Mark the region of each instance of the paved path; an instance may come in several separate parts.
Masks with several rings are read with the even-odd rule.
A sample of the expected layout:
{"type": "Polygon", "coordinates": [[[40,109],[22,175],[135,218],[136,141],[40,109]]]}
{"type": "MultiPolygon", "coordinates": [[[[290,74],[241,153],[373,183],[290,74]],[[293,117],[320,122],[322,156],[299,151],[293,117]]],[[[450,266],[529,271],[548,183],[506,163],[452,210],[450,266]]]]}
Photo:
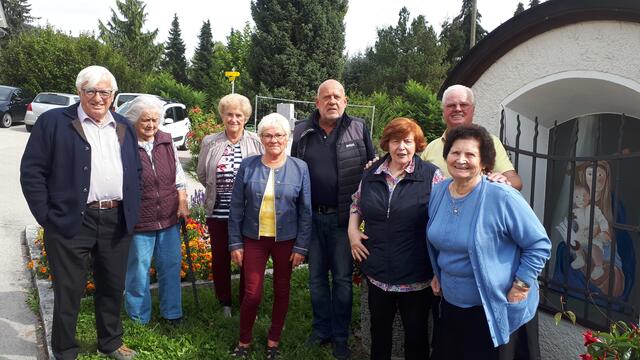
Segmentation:
{"type": "Polygon", "coordinates": [[[26,253],[24,249],[24,230],[26,225],[36,224],[22,195],[19,180],[19,164],[29,134],[25,130],[24,125],[14,126],[8,129],[0,128],[0,287],[0,359],[47,359],[42,346],[38,317],[30,309],[25,302],[32,288],[31,276],[26,269],[26,253]]]}

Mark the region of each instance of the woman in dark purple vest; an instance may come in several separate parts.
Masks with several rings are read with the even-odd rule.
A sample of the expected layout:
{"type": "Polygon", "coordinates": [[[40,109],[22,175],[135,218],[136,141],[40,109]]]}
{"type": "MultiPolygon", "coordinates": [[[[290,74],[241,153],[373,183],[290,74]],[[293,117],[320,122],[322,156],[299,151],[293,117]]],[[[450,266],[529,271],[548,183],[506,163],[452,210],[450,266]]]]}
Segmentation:
{"type": "Polygon", "coordinates": [[[172,324],[176,325],[181,323],[182,317],[181,290],[180,286],[181,252],[178,217],[187,217],[189,213],[186,192],[186,178],[177,156],[171,135],[158,129],[163,109],[161,101],[151,96],[140,96],[135,98],[125,116],[133,123],[138,139],[138,147],[142,168],[142,193],[140,214],[129,253],[125,289],[125,308],[130,318],[145,324],[151,320],[150,270],[152,257],[156,267],[159,286],[160,310],[161,316],[172,324]]]}

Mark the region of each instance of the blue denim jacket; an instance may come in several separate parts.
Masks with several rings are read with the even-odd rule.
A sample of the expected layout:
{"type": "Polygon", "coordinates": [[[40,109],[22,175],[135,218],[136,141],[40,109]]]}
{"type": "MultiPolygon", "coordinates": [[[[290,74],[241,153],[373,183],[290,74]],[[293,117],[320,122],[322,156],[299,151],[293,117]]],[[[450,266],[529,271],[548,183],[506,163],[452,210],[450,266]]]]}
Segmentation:
{"type": "MultiPolygon", "coordinates": [[[[283,166],[274,170],[275,191],[276,229],[276,241],[295,240],[293,251],[306,256],[308,252],[311,232],[311,214],[310,183],[307,165],[304,161],[288,156],[283,166]]],[[[243,159],[235,179],[230,206],[228,225],[229,239],[229,252],[243,248],[243,236],[254,239],[259,239],[259,214],[264,192],[269,175],[270,169],[262,163],[260,154],[243,159]]]]}

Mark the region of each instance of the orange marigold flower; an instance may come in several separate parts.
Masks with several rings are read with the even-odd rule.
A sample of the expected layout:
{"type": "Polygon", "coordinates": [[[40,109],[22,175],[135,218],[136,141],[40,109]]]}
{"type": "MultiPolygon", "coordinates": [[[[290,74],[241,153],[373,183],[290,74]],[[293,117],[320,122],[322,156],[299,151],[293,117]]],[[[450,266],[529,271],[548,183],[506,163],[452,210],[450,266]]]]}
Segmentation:
{"type": "Polygon", "coordinates": [[[47,272],[47,271],[46,267],[42,267],[38,270],[42,273],[43,273],[43,274],[47,272]]]}
{"type": "Polygon", "coordinates": [[[31,270],[31,268],[32,270],[34,266],[34,262],[33,261],[29,261],[27,264],[27,268],[31,270]]]}
{"type": "Polygon", "coordinates": [[[154,275],[156,272],[155,268],[151,267],[150,267],[149,271],[150,275],[154,275]]]}
{"type": "Polygon", "coordinates": [[[181,278],[185,278],[186,276],[186,272],[181,270],[180,272],[180,276],[181,278]]]}
{"type": "Polygon", "coordinates": [[[95,286],[92,282],[88,281],[86,285],[86,290],[89,291],[93,291],[95,290],[95,286]]]}

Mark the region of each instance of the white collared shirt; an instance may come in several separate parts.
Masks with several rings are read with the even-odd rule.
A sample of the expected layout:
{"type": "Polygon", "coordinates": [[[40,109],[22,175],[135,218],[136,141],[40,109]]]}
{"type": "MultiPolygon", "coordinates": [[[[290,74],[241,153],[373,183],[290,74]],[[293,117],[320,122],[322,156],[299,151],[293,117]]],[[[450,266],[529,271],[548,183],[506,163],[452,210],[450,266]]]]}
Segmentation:
{"type": "Polygon", "coordinates": [[[95,121],[89,117],[80,105],[77,112],[82,125],[83,130],[91,148],[91,170],[89,191],[87,203],[100,200],[122,200],[123,196],[123,170],[120,146],[116,131],[116,123],[110,112],[107,112],[103,123],[98,125],[95,121]]]}

